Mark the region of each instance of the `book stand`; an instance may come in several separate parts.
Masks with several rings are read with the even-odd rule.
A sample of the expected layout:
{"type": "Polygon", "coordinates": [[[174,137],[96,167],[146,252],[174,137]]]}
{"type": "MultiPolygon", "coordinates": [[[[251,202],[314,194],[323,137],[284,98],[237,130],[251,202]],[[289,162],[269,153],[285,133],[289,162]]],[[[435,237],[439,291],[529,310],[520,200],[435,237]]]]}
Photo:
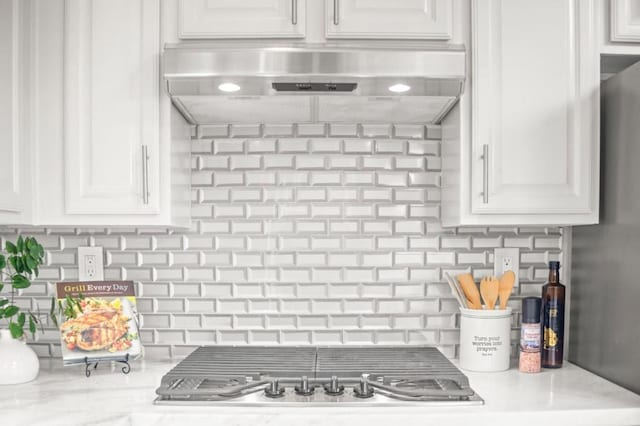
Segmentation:
{"type": "Polygon", "coordinates": [[[124,364],[121,369],[123,374],[127,374],[131,371],[131,367],[129,363],[129,353],[126,353],[125,356],[119,359],[117,358],[97,358],[91,359],[88,357],[84,357],[85,369],[85,374],[87,378],[91,376],[91,366],[93,366],[93,369],[97,369],[98,365],[100,361],[114,361],[119,363],[124,364]]]}

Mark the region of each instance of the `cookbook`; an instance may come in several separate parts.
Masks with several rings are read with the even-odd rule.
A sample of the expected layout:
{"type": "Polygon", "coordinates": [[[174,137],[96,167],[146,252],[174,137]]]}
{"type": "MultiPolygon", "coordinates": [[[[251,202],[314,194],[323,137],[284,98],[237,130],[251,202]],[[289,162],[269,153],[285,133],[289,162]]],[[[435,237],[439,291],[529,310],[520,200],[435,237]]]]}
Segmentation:
{"type": "Polygon", "coordinates": [[[142,349],[138,333],[138,325],[134,281],[89,281],[87,282],[57,282],[57,307],[59,311],[59,321],[61,336],[61,348],[64,365],[98,361],[135,359],[140,356],[142,349]]]}

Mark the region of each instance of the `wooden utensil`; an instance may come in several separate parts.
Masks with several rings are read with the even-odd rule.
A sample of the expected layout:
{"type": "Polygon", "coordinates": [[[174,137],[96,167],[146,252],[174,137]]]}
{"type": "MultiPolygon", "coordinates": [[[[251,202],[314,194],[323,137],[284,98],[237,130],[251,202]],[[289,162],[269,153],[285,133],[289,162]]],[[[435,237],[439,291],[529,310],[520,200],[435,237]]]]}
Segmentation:
{"type": "Polygon", "coordinates": [[[465,273],[467,274],[461,274],[456,277],[461,286],[463,292],[467,301],[468,307],[471,309],[482,309],[482,306],[478,289],[475,283],[471,274],[465,273]]]}
{"type": "Polygon", "coordinates": [[[445,272],[444,274],[447,281],[451,289],[452,293],[460,305],[460,306],[464,308],[468,308],[468,305],[466,301],[466,298],[456,282],[449,274],[450,273],[445,272]]]}
{"type": "Polygon", "coordinates": [[[507,303],[511,295],[515,280],[515,273],[512,271],[507,271],[501,276],[499,283],[499,287],[500,309],[506,309],[507,303]]]}
{"type": "Polygon", "coordinates": [[[480,293],[487,309],[492,311],[495,307],[496,302],[498,298],[499,288],[499,281],[494,277],[486,277],[481,280],[480,287],[480,293]]]}

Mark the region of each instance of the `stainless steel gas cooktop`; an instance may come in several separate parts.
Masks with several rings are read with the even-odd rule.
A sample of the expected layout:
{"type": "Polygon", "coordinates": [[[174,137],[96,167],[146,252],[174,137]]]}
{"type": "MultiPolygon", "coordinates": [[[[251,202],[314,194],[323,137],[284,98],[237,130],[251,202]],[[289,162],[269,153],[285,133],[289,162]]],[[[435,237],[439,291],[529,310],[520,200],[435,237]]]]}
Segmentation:
{"type": "Polygon", "coordinates": [[[297,347],[217,346],[204,346],[197,349],[164,376],[157,392],[156,404],[231,405],[283,405],[288,406],[311,405],[400,405],[409,404],[452,405],[483,405],[483,399],[470,388],[467,377],[434,347],[297,347]]]}

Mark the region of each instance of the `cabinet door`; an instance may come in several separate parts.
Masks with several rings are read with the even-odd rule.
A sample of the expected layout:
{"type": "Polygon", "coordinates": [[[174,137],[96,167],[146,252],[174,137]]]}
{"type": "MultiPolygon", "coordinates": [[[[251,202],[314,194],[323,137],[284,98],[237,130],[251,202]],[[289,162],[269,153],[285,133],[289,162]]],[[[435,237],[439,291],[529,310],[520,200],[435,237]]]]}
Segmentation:
{"type": "Polygon", "coordinates": [[[178,10],[179,20],[179,37],[184,39],[243,38],[301,38],[305,36],[305,0],[179,0],[178,10]]]}
{"type": "Polygon", "coordinates": [[[640,0],[611,0],[610,5],[610,38],[612,42],[631,42],[640,43],[640,0]]]}
{"type": "Polygon", "coordinates": [[[159,107],[159,0],[65,0],[64,79],[65,212],[69,214],[143,214],[156,213],[159,207],[158,180],[159,107]]]}
{"type": "Polygon", "coordinates": [[[428,39],[444,40],[452,38],[452,8],[453,2],[445,0],[325,0],[326,8],[326,38],[342,38],[419,39],[428,39]]]}
{"type": "Polygon", "coordinates": [[[19,35],[19,0],[0,0],[0,212],[15,213],[21,212],[23,208],[22,192],[24,191],[20,164],[24,159],[21,151],[20,117],[20,98],[19,89],[21,85],[19,35]]]}
{"type": "Polygon", "coordinates": [[[475,0],[472,4],[472,136],[473,140],[471,198],[472,213],[569,215],[574,214],[597,215],[599,144],[599,72],[593,0],[475,0]]]}

